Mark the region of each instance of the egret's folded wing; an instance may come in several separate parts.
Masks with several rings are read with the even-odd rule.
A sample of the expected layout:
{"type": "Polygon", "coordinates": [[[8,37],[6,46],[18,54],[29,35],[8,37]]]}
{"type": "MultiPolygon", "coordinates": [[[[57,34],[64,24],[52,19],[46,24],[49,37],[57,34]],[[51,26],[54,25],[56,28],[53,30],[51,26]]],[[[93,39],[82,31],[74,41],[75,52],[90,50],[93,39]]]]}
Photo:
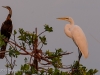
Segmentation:
{"type": "Polygon", "coordinates": [[[83,56],[86,58],[88,57],[88,46],[86,38],[84,33],[80,27],[76,25],[75,25],[72,30],[71,32],[72,34],[73,39],[76,44],[80,50],[83,56]]]}

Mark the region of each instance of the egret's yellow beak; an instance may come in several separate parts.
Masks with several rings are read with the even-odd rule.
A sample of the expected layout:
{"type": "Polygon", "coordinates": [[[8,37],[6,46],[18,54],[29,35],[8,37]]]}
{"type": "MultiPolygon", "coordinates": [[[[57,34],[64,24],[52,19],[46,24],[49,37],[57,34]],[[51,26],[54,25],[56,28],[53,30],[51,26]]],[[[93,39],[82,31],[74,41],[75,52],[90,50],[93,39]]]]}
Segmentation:
{"type": "Polygon", "coordinates": [[[66,18],[64,17],[60,18],[58,18],[56,19],[62,20],[66,20],[66,18]]]}

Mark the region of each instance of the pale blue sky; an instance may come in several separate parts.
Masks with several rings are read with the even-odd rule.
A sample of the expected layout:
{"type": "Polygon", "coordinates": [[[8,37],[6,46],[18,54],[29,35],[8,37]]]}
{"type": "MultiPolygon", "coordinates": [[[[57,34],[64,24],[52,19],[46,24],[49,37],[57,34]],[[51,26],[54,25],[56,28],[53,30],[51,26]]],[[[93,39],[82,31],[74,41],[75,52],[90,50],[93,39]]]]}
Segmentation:
{"type": "MultiPolygon", "coordinates": [[[[66,36],[64,32],[64,27],[66,23],[68,23],[69,22],[57,20],[56,18],[60,17],[69,16],[73,18],[75,22],[75,24],[80,26],[83,30],[87,38],[89,49],[89,56],[87,59],[81,58],[81,63],[86,66],[86,67],[90,69],[91,68],[100,70],[100,59],[99,61],[100,53],[100,43],[96,40],[97,38],[100,41],[100,20],[100,1],[98,0],[0,0],[0,20],[1,26],[3,21],[4,23],[4,19],[5,20],[8,13],[9,12],[5,9],[1,7],[6,5],[11,7],[13,12],[12,13],[13,29],[19,30],[17,29],[19,28],[23,28],[28,31],[34,31],[34,28],[37,27],[39,32],[43,31],[43,26],[44,24],[48,24],[53,27],[54,32],[49,34],[47,33],[44,34],[48,37],[47,38],[48,45],[43,47],[43,51],[45,51],[48,49],[54,52],[55,48],[62,48],[65,52],[66,50],[69,52],[74,52],[73,54],[66,56],[63,57],[63,62],[65,65],[69,65],[73,63],[74,60],[77,60],[78,54],[77,48],[71,39],[66,36]],[[96,38],[95,40],[90,34],[91,34],[96,38]]],[[[0,62],[0,68],[4,68],[5,59],[1,61],[0,62]]],[[[17,63],[22,63],[23,57],[20,56],[18,61],[17,59],[17,63]]],[[[100,73],[99,71],[97,75],[100,73]]],[[[1,73],[4,74],[4,73],[5,72],[1,73]]],[[[17,66],[16,68],[18,68],[17,66]]]]}

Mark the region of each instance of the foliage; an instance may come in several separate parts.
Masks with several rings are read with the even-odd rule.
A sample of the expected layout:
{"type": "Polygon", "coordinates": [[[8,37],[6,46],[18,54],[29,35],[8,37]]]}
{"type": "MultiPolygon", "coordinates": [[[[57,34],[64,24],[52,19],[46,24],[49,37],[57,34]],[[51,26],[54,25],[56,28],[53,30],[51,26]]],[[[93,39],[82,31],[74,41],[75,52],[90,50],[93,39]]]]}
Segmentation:
{"type": "Polygon", "coordinates": [[[78,61],[74,61],[73,65],[71,66],[72,70],[71,74],[74,75],[93,75],[99,71],[96,69],[93,70],[93,69],[88,70],[86,67],[81,64],[80,63],[78,68],[78,61]]]}
{"type": "Polygon", "coordinates": [[[5,43],[3,40],[4,37],[5,39],[5,36],[1,35],[1,32],[0,35],[0,47],[6,44],[5,43]]]}
{"type": "Polygon", "coordinates": [[[15,37],[9,41],[5,38],[6,37],[0,34],[0,47],[4,45],[5,44],[4,41],[9,42],[7,43],[11,46],[9,46],[9,51],[6,52],[6,53],[11,59],[12,60],[8,60],[8,59],[5,55],[6,61],[7,59],[7,64],[5,66],[8,68],[6,69],[11,69],[10,73],[7,73],[7,75],[14,75],[12,74],[19,75],[23,75],[24,72],[27,75],[37,74],[38,75],[58,75],[56,74],[61,75],[93,75],[97,73],[99,71],[95,69],[94,70],[92,69],[88,70],[86,67],[81,64],[79,64],[76,60],[72,65],[68,66],[63,65],[62,61],[62,57],[65,55],[68,55],[72,53],[71,51],[70,53],[66,51],[67,52],[62,52],[65,51],[60,48],[56,49],[55,48],[55,52],[51,52],[51,50],[48,50],[45,52],[44,53],[42,49],[44,45],[47,45],[47,40],[46,35],[43,35],[45,31],[46,32],[53,32],[53,28],[52,27],[48,27],[50,26],[46,24],[44,26],[44,31],[39,34],[37,34],[38,32],[37,27],[34,32],[25,31],[23,28],[19,28],[19,29],[17,32],[15,29],[12,35],[15,37]],[[31,56],[29,58],[25,57],[24,61],[26,62],[24,63],[20,66],[20,70],[16,72],[13,71],[14,67],[14,66],[18,66],[16,64],[16,60],[13,60],[13,58],[18,58],[19,55],[27,55],[31,56]],[[18,34],[19,32],[19,36],[17,37],[19,41],[18,42],[20,43],[17,43],[16,38],[16,34],[18,34]],[[63,69],[67,69],[66,70],[64,73],[63,69]],[[42,62],[43,61],[45,62],[42,62]]]}

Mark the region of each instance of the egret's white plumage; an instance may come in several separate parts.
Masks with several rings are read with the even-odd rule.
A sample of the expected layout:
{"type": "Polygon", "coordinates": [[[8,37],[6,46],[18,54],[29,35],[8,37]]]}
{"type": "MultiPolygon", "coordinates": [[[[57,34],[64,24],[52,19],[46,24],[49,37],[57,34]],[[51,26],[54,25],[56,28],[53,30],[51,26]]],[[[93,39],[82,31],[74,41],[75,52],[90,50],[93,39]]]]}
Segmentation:
{"type": "MultiPolygon", "coordinates": [[[[72,39],[80,51],[84,57],[85,58],[89,57],[88,56],[88,46],[86,38],[84,33],[80,27],[76,25],[74,25],[74,22],[72,18],[70,17],[65,17],[61,18],[56,18],[61,20],[65,20],[69,22],[70,22],[70,24],[66,24],[64,30],[65,34],[69,37],[72,38],[72,39]]],[[[81,57],[81,56],[79,52],[79,61],[81,57]]]]}

